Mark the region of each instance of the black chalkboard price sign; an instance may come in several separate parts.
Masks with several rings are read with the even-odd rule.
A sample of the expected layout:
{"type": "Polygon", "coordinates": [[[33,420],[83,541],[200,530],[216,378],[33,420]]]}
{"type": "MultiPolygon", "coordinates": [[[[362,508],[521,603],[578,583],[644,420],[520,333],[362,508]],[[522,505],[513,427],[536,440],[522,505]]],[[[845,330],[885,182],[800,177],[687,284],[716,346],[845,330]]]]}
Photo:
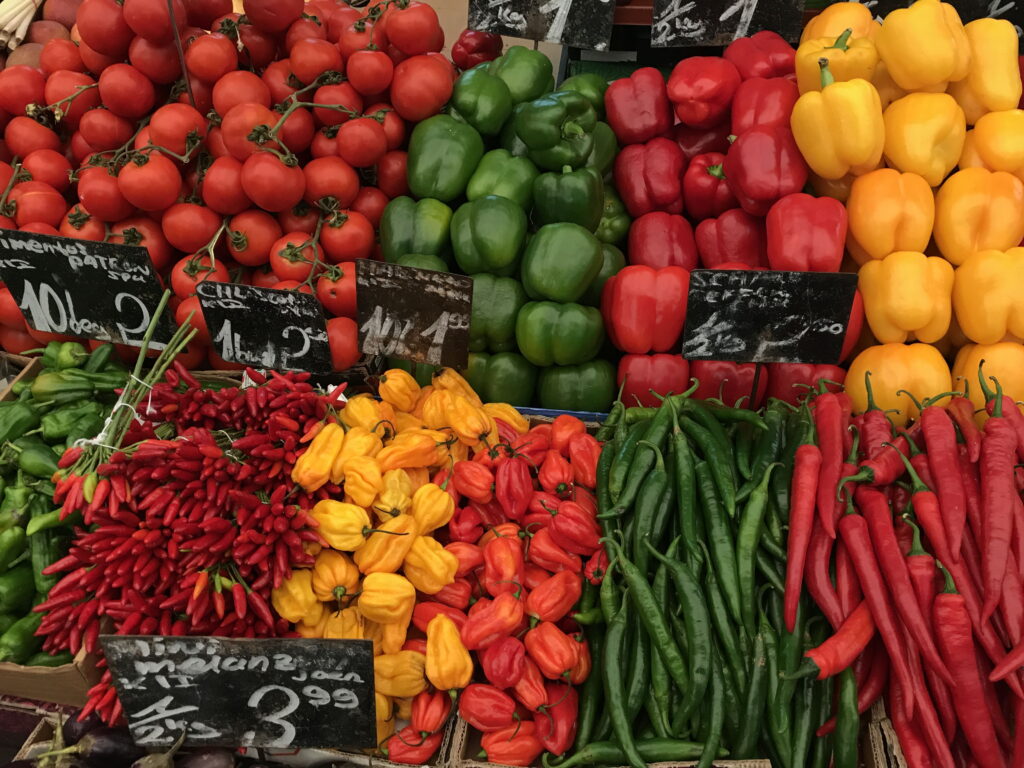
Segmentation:
{"type": "Polygon", "coordinates": [[[691,273],[682,356],[689,360],[726,360],[739,362],[836,364],[839,360],[857,284],[857,276],[853,274],[746,270],[697,270],[691,273]]]}
{"type": "Polygon", "coordinates": [[[365,354],[389,356],[428,364],[462,368],[468,361],[469,329],[472,305],[472,279],[464,276],[361,259],[356,261],[357,311],[360,350],[365,354]]]}
{"type": "Polygon", "coordinates": [[[773,30],[792,43],[799,39],[803,21],[804,0],[654,0],[651,41],[652,47],[725,46],[734,40],[762,30],[773,30]]]}
{"type": "Polygon", "coordinates": [[[375,709],[372,642],[364,640],[281,639],[231,639],[211,636],[181,637],[104,635],[100,639],[132,737],[139,746],[156,747],[172,745],[185,729],[187,745],[275,747],[372,747],[376,745],[375,709]]]}
{"type": "Polygon", "coordinates": [[[615,4],[614,0],[470,0],[467,26],[472,29],[478,29],[516,37],[558,43],[574,47],[602,51],[608,50],[613,25],[615,4]]]}
{"type": "MultiPolygon", "coordinates": [[[[0,277],[11,291],[30,326],[37,330],[140,346],[163,292],[147,251],[141,247],[96,242],[10,230],[0,230],[0,277]]],[[[156,327],[150,347],[161,350],[174,332],[175,326],[166,312],[156,327]]]]}
{"type": "Polygon", "coordinates": [[[226,360],[259,368],[320,372],[331,371],[331,358],[322,306],[312,295],[294,291],[272,289],[228,283],[203,282],[196,288],[202,310],[219,355],[226,360]]]}

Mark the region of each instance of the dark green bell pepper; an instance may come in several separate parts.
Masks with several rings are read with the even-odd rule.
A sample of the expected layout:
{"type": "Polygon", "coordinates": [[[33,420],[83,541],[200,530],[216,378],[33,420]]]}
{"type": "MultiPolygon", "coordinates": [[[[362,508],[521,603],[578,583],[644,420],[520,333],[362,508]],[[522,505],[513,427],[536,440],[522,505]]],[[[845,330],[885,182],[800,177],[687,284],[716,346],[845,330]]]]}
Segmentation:
{"type": "Polygon", "coordinates": [[[33,403],[18,400],[4,407],[0,414],[0,444],[7,441],[16,439],[40,426],[41,420],[41,415],[33,403]]]}
{"type": "Polygon", "coordinates": [[[17,664],[22,664],[38,651],[44,639],[35,635],[42,621],[43,613],[30,613],[17,621],[6,631],[0,637],[0,662],[9,662],[17,664]]]}
{"type": "Polygon", "coordinates": [[[439,114],[417,124],[411,135],[407,163],[407,176],[410,190],[416,198],[432,198],[445,202],[449,202],[463,195],[470,177],[483,156],[484,146],[480,135],[471,125],[459,121],[449,115],[439,114]]]}
{"type": "Polygon", "coordinates": [[[473,274],[473,290],[469,350],[473,352],[507,352],[516,350],[516,319],[520,309],[528,301],[525,292],[519,280],[508,277],[499,277],[485,273],[473,274]]]}
{"type": "Polygon", "coordinates": [[[29,667],[33,666],[40,667],[59,667],[73,662],[73,657],[71,653],[66,651],[52,655],[45,651],[41,651],[29,657],[22,665],[29,667]]]}
{"type": "Polygon", "coordinates": [[[451,208],[444,203],[431,198],[415,201],[409,196],[401,196],[390,201],[383,211],[380,224],[380,236],[383,255],[386,262],[397,263],[399,257],[409,254],[422,254],[438,256],[447,262],[451,250],[450,237],[450,226],[453,213],[451,208]]]}
{"type": "Polygon", "coordinates": [[[525,156],[515,157],[507,149],[495,149],[486,153],[474,172],[468,184],[466,194],[468,200],[473,201],[488,195],[494,195],[512,200],[525,210],[531,209],[533,198],[533,183],[539,172],[531,160],[525,156]]]}
{"type": "Polygon", "coordinates": [[[83,403],[78,403],[62,406],[45,414],[41,420],[42,437],[46,440],[52,442],[65,439],[76,421],[84,415],[98,415],[105,410],[100,403],[93,401],[88,401],[83,403]]]}
{"type": "Polygon", "coordinates": [[[0,575],[0,613],[9,613],[22,614],[30,608],[35,591],[32,566],[26,562],[11,569],[0,575]]]}
{"type": "Polygon", "coordinates": [[[104,423],[104,417],[100,415],[87,414],[80,417],[72,426],[65,441],[67,446],[72,446],[77,441],[81,439],[89,439],[98,435],[102,428],[104,423]]]}
{"type": "Polygon", "coordinates": [[[515,129],[516,116],[523,111],[529,102],[517,105],[514,109],[512,115],[506,123],[499,137],[499,144],[501,148],[509,152],[512,157],[528,157],[529,153],[529,148],[518,136],[515,129]]]}
{"type": "Polygon", "coordinates": [[[19,526],[15,526],[3,531],[0,535],[0,572],[4,572],[25,552],[27,544],[26,530],[19,526]]]}
{"type": "Polygon", "coordinates": [[[626,266],[626,259],[621,250],[615,246],[607,243],[602,243],[601,249],[603,258],[602,265],[597,277],[593,281],[579,302],[589,306],[600,306],[602,290],[609,277],[615,275],[626,266]]]}
{"type": "Polygon", "coordinates": [[[586,161],[586,166],[594,168],[600,172],[602,176],[608,176],[612,171],[614,162],[619,150],[616,137],[613,130],[607,123],[598,121],[593,131],[593,147],[586,161]]]}
{"type": "Polygon", "coordinates": [[[504,54],[489,63],[488,71],[503,80],[508,87],[514,104],[532,100],[552,90],[554,81],[552,63],[544,53],[521,46],[511,46],[504,54]]]}
{"type": "Polygon", "coordinates": [[[416,254],[410,253],[402,256],[397,259],[395,263],[399,265],[442,272],[448,272],[450,265],[438,256],[430,254],[416,254]]]}
{"type": "Polygon", "coordinates": [[[123,367],[113,358],[114,346],[108,342],[95,347],[90,354],[88,359],[83,366],[83,370],[90,372],[98,372],[110,369],[118,369],[123,367]]]}
{"type": "Polygon", "coordinates": [[[548,301],[527,303],[519,312],[516,323],[516,339],[521,353],[529,361],[537,366],[573,365],[589,361],[598,354],[604,339],[604,323],[599,309],[574,303],[559,303],[548,301]]]}
{"type": "Polygon", "coordinates": [[[433,374],[437,370],[437,366],[395,358],[387,358],[387,365],[389,369],[393,368],[397,368],[405,371],[412,375],[419,385],[423,387],[430,385],[432,381],[433,374]]]}
{"type": "Polygon", "coordinates": [[[628,233],[632,221],[622,201],[614,187],[610,184],[605,184],[602,217],[595,233],[598,239],[605,243],[616,244],[622,241],[628,233]]]}
{"type": "Polygon", "coordinates": [[[576,91],[585,96],[592,105],[601,120],[604,116],[604,96],[609,84],[605,78],[595,73],[581,73],[565,80],[559,85],[558,90],[563,91],[576,91]]]}
{"type": "Polygon", "coordinates": [[[606,360],[600,359],[574,366],[557,366],[541,369],[538,384],[538,399],[541,407],[548,409],[593,412],[608,412],[615,395],[615,368],[606,360]]]}
{"type": "Polygon", "coordinates": [[[464,273],[471,275],[484,272],[509,277],[517,272],[520,257],[526,236],[527,218],[523,208],[510,199],[492,195],[462,204],[454,214],[451,225],[451,236],[456,261],[464,273]]]}
{"type": "Polygon", "coordinates": [[[485,137],[499,134],[505,122],[511,114],[513,107],[512,97],[508,87],[502,79],[490,73],[488,61],[462,73],[454,84],[451,102],[458,115],[485,137]]]}
{"type": "Polygon", "coordinates": [[[600,243],[594,235],[579,225],[570,223],[558,223],[543,226],[530,238],[524,254],[522,266],[522,280],[528,296],[533,299],[547,299],[560,302],[575,302],[584,294],[600,271],[603,260],[600,243]]]}
{"type": "Polygon", "coordinates": [[[534,206],[533,215],[535,223],[539,225],[561,222],[575,223],[592,232],[596,230],[602,217],[604,199],[602,175],[594,168],[582,168],[573,171],[572,166],[565,166],[561,172],[548,172],[539,175],[533,185],[534,206]]]}
{"type": "Polygon", "coordinates": [[[537,379],[537,369],[521,355],[513,352],[505,352],[496,354],[478,353],[470,353],[467,366],[463,373],[467,380],[484,402],[500,402],[518,406],[529,406],[532,402],[537,379]]]}
{"type": "Polygon", "coordinates": [[[576,91],[565,91],[552,93],[528,102],[514,116],[515,133],[529,149],[529,156],[539,167],[551,170],[560,170],[564,166],[580,167],[585,164],[593,149],[594,143],[593,131],[598,121],[594,109],[586,97],[576,91]]]}

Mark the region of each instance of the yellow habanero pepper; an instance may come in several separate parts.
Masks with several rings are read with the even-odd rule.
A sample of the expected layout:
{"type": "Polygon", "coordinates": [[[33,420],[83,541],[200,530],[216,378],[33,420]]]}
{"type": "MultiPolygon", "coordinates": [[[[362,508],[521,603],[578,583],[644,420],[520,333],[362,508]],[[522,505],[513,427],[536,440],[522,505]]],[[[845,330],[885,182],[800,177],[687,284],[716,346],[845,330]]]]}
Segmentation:
{"type": "Polygon", "coordinates": [[[985,167],[991,170],[1012,173],[1024,181],[1024,109],[1011,109],[1005,111],[988,113],[978,120],[972,133],[974,147],[985,167]]]}
{"type": "Polygon", "coordinates": [[[399,720],[411,720],[411,712],[412,698],[408,697],[398,697],[393,699],[396,710],[396,715],[399,720]]]}
{"type": "Polygon", "coordinates": [[[461,640],[459,628],[446,614],[439,613],[428,623],[426,631],[426,657],[425,668],[427,679],[436,689],[449,691],[466,687],[471,680],[474,668],[473,661],[461,640]]]}
{"type": "Polygon", "coordinates": [[[884,112],[885,137],[884,151],[887,164],[901,171],[916,173],[922,176],[931,187],[937,187],[956,165],[962,152],[966,131],[966,122],[963,111],[953,98],[945,93],[912,93],[893,102],[884,112]]]}
{"type": "Polygon", "coordinates": [[[953,364],[953,382],[955,387],[961,391],[967,391],[969,397],[975,406],[977,423],[981,424],[988,419],[985,396],[979,384],[979,367],[984,360],[984,376],[995,378],[1003,388],[1004,394],[1016,402],[1024,401],[1024,344],[1008,341],[989,345],[969,344],[960,348],[953,364]]]}
{"type": "Polygon", "coordinates": [[[439,442],[436,437],[438,433],[432,430],[421,430],[401,433],[387,446],[376,457],[383,473],[393,469],[436,466],[442,462],[439,453],[439,447],[446,444],[446,440],[439,442]]]}
{"type": "Polygon", "coordinates": [[[866,317],[875,338],[882,343],[901,343],[911,339],[933,344],[947,333],[951,316],[951,296],[953,288],[953,267],[942,257],[927,257],[921,252],[898,251],[881,260],[870,260],[860,268],[858,286],[863,298],[866,317]]]}
{"type": "Polygon", "coordinates": [[[452,428],[459,441],[467,445],[473,445],[482,441],[486,443],[494,430],[493,421],[480,406],[475,406],[467,399],[460,395],[453,395],[446,412],[448,423],[452,428]]]}
{"type": "Polygon", "coordinates": [[[397,434],[405,431],[422,429],[426,427],[425,423],[418,417],[410,413],[399,411],[395,413],[395,425],[397,434]]]}
{"type": "Polygon", "coordinates": [[[330,613],[323,604],[319,603],[304,618],[301,622],[295,625],[294,629],[300,637],[314,639],[319,639],[323,637],[330,613]]]}
{"type": "Polygon", "coordinates": [[[874,170],[878,165],[885,141],[881,106],[877,91],[869,81],[859,78],[844,82],[833,82],[826,59],[822,59],[820,71],[822,90],[805,92],[794,105],[790,121],[796,143],[812,171],[825,179],[839,179],[850,173],[858,175],[874,170]]]}
{"type": "Polygon", "coordinates": [[[454,369],[445,367],[437,370],[432,377],[432,385],[437,389],[447,390],[467,398],[473,405],[482,406],[482,401],[465,378],[454,369]]]}
{"type": "Polygon", "coordinates": [[[894,169],[878,169],[857,178],[852,185],[847,203],[848,223],[847,248],[858,265],[873,259],[882,259],[897,251],[923,252],[930,241],[935,215],[934,195],[929,185],[921,176],[911,173],[901,173],[894,169]]]}
{"type": "Polygon", "coordinates": [[[1024,248],[1016,247],[1005,251],[991,250],[978,251],[968,256],[957,269],[953,289],[953,304],[960,327],[968,339],[979,344],[988,345],[1003,341],[1007,336],[1024,340],[1024,248]]]}
{"type": "Polygon", "coordinates": [[[375,457],[384,446],[379,435],[361,426],[354,426],[349,429],[345,436],[341,449],[335,458],[331,468],[331,483],[338,484],[342,483],[347,462],[354,457],[375,457]]]}
{"type": "Polygon", "coordinates": [[[350,552],[356,550],[364,544],[367,533],[372,531],[367,513],[362,507],[347,503],[330,500],[321,500],[313,508],[310,514],[318,523],[317,531],[330,546],[339,551],[350,552]]]}
{"type": "Polygon", "coordinates": [[[395,707],[391,698],[384,694],[375,691],[376,744],[381,745],[395,732],[395,707]]]}
{"type": "Polygon", "coordinates": [[[422,419],[422,411],[424,403],[434,391],[434,387],[432,385],[422,386],[421,388],[415,405],[411,412],[412,415],[422,419]]]}
{"type": "Polygon", "coordinates": [[[294,466],[291,475],[292,480],[307,491],[316,491],[330,480],[333,462],[340,451],[345,437],[344,431],[338,423],[331,421],[321,429],[294,466]]]}
{"type": "Polygon", "coordinates": [[[313,566],[311,587],[318,600],[326,602],[342,600],[345,596],[354,594],[357,590],[361,573],[348,555],[331,549],[323,549],[316,558],[313,566]]]}
{"type": "Polygon", "coordinates": [[[413,376],[402,369],[395,368],[387,371],[380,377],[378,392],[382,400],[390,404],[396,412],[411,412],[415,406],[420,392],[420,387],[413,376]]]}
{"type": "Polygon", "coordinates": [[[402,469],[394,469],[383,474],[382,479],[383,487],[380,493],[373,503],[372,507],[379,520],[384,520],[407,512],[411,505],[412,486],[407,474],[402,469]]]}
{"type": "Polygon", "coordinates": [[[361,426],[371,432],[375,432],[383,438],[394,431],[392,427],[394,416],[394,410],[391,405],[385,402],[379,401],[369,394],[359,394],[349,399],[340,413],[341,420],[348,427],[361,426]]]}
{"type": "Polygon", "coordinates": [[[826,36],[801,42],[796,54],[795,64],[798,88],[801,94],[822,89],[822,82],[820,60],[825,58],[828,62],[829,70],[835,82],[843,82],[855,79],[871,81],[878,61],[878,54],[872,41],[864,37],[853,37],[853,28],[847,28],[836,36],[826,36]]]}
{"type": "Polygon", "coordinates": [[[529,430],[530,426],[528,420],[514,407],[507,403],[484,403],[483,408],[484,412],[493,419],[500,419],[509,425],[519,434],[524,434],[529,430]]]}
{"type": "Polygon", "coordinates": [[[408,467],[401,469],[409,479],[410,487],[413,493],[424,485],[430,483],[430,477],[429,472],[426,467],[408,467]]]}
{"type": "Polygon", "coordinates": [[[887,15],[874,41],[881,60],[886,64],[893,79],[904,90],[917,91],[940,86],[963,79],[968,73],[971,51],[966,32],[957,12],[951,5],[934,0],[918,0],[908,8],[895,10],[887,15]]]}
{"type": "Polygon", "coordinates": [[[435,388],[422,404],[422,410],[421,417],[424,424],[431,429],[438,429],[448,426],[448,412],[455,394],[448,390],[435,388]]]}
{"type": "Polygon", "coordinates": [[[368,456],[354,456],[348,460],[345,466],[343,482],[345,492],[358,506],[369,507],[383,487],[381,469],[376,459],[368,456]]]}
{"type": "Polygon", "coordinates": [[[943,256],[955,265],[961,264],[974,252],[984,250],[1004,251],[1018,245],[1024,237],[1024,182],[1010,173],[990,171],[984,168],[968,168],[953,174],[937,192],[934,231],[935,241],[943,256]]]}
{"type": "Polygon", "coordinates": [[[274,610],[282,617],[294,624],[299,623],[318,606],[319,602],[312,589],[312,571],[304,569],[302,570],[293,570],[280,586],[272,590],[271,599],[274,610]]]}
{"type": "Polygon", "coordinates": [[[372,535],[368,535],[366,543],[356,551],[353,558],[360,571],[364,574],[375,573],[394,573],[399,569],[415,538],[420,532],[416,521],[412,515],[402,514],[389,518],[376,529],[372,535]]]}
{"type": "Polygon", "coordinates": [[[827,6],[822,11],[807,22],[801,34],[800,44],[816,38],[835,38],[848,29],[852,30],[854,37],[866,37],[874,40],[880,27],[869,8],[862,3],[854,2],[838,2],[827,6]]]}
{"type": "Polygon", "coordinates": [[[414,585],[406,577],[393,573],[370,573],[364,580],[358,603],[359,610],[366,619],[382,624],[394,623],[401,620],[407,615],[411,616],[416,597],[414,585]]]}
{"type": "Polygon", "coordinates": [[[416,589],[426,594],[435,594],[454,581],[458,566],[458,559],[431,536],[418,536],[414,542],[404,561],[403,570],[406,577],[416,589]]]}
{"type": "Polygon", "coordinates": [[[396,653],[402,650],[407,638],[407,633],[412,614],[411,611],[403,620],[389,624],[382,625],[381,640],[381,646],[384,654],[396,653]]]}
{"type": "Polygon", "coordinates": [[[377,656],[374,660],[374,678],[376,691],[388,696],[401,697],[414,696],[426,689],[425,667],[426,661],[424,654],[413,651],[400,651],[396,653],[377,656]]]}
{"type": "Polygon", "coordinates": [[[364,619],[357,608],[351,607],[329,614],[323,637],[329,639],[364,639],[364,619]]]}
{"type": "Polygon", "coordinates": [[[414,495],[412,501],[411,515],[415,518],[421,534],[425,535],[447,524],[454,514],[454,501],[451,495],[439,486],[432,483],[428,483],[418,488],[414,495]]]}
{"type": "Polygon", "coordinates": [[[911,398],[899,391],[910,392],[920,402],[939,394],[950,391],[952,387],[949,367],[936,347],[922,343],[907,344],[886,344],[869,347],[861,352],[851,363],[846,380],[846,390],[852,399],[855,412],[863,412],[869,406],[865,385],[865,373],[871,372],[871,382],[874,400],[879,407],[889,412],[889,418],[896,427],[902,427],[912,418],[916,418],[920,413],[911,398]]]}
{"type": "Polygon", "coordinates": [[[1016,108],[1021,98],[1022,86],[1018,62],[1018,38],[1014,24],[1004,19],[983,18],[968,23],[965,27],[971,50],[971,62],[967,76],[961,81],[950,84],[948,91],[963,108],[969,124],[975,124],[986,112],[997,112],[1016,108]]]}
{"type": "Polygon", "coordinates": [[[364,617],[363,624],[363,639],[371,640],[373,644],[373,654],[376,656],[383,654],[382,640],[383,630],[383,625],[369,620],[364,617]]]}

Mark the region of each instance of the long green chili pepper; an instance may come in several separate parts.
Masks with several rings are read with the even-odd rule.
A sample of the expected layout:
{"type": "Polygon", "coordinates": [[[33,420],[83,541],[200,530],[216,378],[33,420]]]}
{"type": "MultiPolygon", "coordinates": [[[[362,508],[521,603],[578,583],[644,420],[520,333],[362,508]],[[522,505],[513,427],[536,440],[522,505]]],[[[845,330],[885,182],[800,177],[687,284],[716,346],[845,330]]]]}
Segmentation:
{"type": "Polygon", "coordinates": [[[684,412],[688,417],[706,429],[728,458],[728,471],[735,484],[736,478],[734,471],[735,461],[734,446],[723,424],[713,416],[703,402],[688,408],[684,412]]]}
{"type": "Polygon", "coordinates": [[[781,456],[785,437],[784,428],[784,415],[776,409],[768,408],[764,417],[767,429],[759,433],[758,439],[755,447],[748,479],[737,491],[737,501],[741,501],[747,498],[754,489],[758,481],[769,465],[776,462],[781,456]]]}
{"type": "Polygon", "coordinates": [[[619,394],[616,400],[612,406],[607,417],[595,434],[596,439],[603,442],[611,438],[615,429],[622,420],[626,409],[625,404],[621,402],[622,386],[620,386],[619,394]]]}
{"type": "Polygon", "coordinates": [[[782,472],[773,473],[770,483],[777,509],[781,512],[783,520],[787,522],[790,506],[790,481],[792,477],[796,451],[800,444],[813,442],[814,432],[814,424],[808,406],[805,404],[796,411],[787,416],[785,426],[784,447],[781,453],[782,472]]]}
{"type": "Polygon", "coordinates": [[[631,523],[632,536],[629,542],[633,561],[642,574],[647,575],[649,559],[646,546],[655,533],[655,523],[659,507],[666,501],[669,485],[669,479],[661,449],[657,446],[642,440],[638,445],[649,448],[654,452],[655,460],[654,468],[649,471],[638,492],[633,507],[633,517],[631,523]]]}
{"type": "MultiPolygon", "coordinates": [[[[815,728],[826,721],[829,717],[831,712],[832,686],[823,681],[811,681],[806,682],[812,685],[818,702],[818,710],[810,728],[815,728]]],[[[829,768],[833,752],[833,734],[815,738],[813,742],[813,750],[809,768],[829,768]]]]}
{"type": "MultiPolygon", "coordinates": [[[[725,508],[730,517],[736,517],[735,487],[731,468],[732,464],[731,460],[705,428],[691,419],[683,417],[679,421],[682,429],[696,444],[702,453],[714,480],[714,484],[725,508]]],[[[700,489],[699,478],[698,479],[698,489],[700,489]]]]}
{"type": "Polygon", "coordinates": [[[637,446],[630,463],[620,492],[616,497],[613,473],[612,495],[615,500],[615,509],[625,511],[633,505],[641,485],[650,471],[655,467],[656,457],[654,447],[660,448],[666,440],[671,425],[672,409],[662,407],[648,424],[647,428],[637,446]]]}
{"type": "Polygon", "coordinates": [[[616,442],[612,442],[603,446],[596,468],[596,484],[595,493],[597,505],[597,517],[602,527],[603,535],[608,535],[618,527],[618,520],[608,519],[604,516],[613,506],[609,484],[609,474],[615,454],[616,442]]]}
{"type": "Polygon", "coordinates": [[[773,464],[768,466],[751,494],[740,521],[736,553],[743,625],[751,637],[755,632],[756,597],[754,573],[755,565],[755,555],[762,535],[763,521],[767,504],[767,485],[772,470],[779,465],[773,464]]]}
{"type": "Polygon", "coordinates": [[[847,668],[840,673],[839,686],[839,694],[834,735],[834,768],[858,768],[859,762],[858,737],[860,722],[857,703],[857,687],[852,668],[847,668]]]}
{"type": "Polygon", "coordinates": [[[820,686],[815,685],[815,681],[805,678],[799,682],[796,700],[796,709],[792,720],[793,724],[791,740],[792,746],[790,768],[799,768],[806,765],[815,727],[815,720],[820,708],[820,686]]]}
{"type": "MultiPolygon", "coordinates": [[[[659,653],[653,653],[651,657],[651,693],[657,700],[657,706],[667,719],[670,711],[670,699],[671,685],[663,662],[659,653]]],[[[660,564],[652,584],[652,591],[657,604],[664,606],[668,605],[668,573],[667,568],[664,564],[660,564]]],[[[658,731],[659,724],[655,722],[655,727],[658,731]]]]}
{"type": "MultiPolygon", "coordinates": [[[[575,749],[580,750],[591,742],[600,712],[604,709],[603,705],[603,684],[602,675],[591,673],[580,687],[575,749]]],[[[585,634],[592,658],[603,660],[604,625],[585,628],[585,634]]]]}
{"type": "Polygon", "coordinates": [[[601,583],[599,591],[599,602],[604,618],[605,625],[609,625],[619,611],[621,604],[621,596],[615,582],[613,568],[616,560],[612,559],[601,583]]]}
{"type": "MultiPolygon", "coordinates": [[[[627,619],[626,611],[620,609],[609,625],[605,640],[603,672],[605,688],[605,703],[610,716],[612,727],[624,758],[632,768],[647,768],[646,761],[638,751],[633,741],[632,723],[628,717],[625,687],[622,677],[622,659],[626,650],[624,642],[627,619]]],[[[570,766],[579,754],[565,763],[570,766]]]]}
{"type": "Polygon", "coordinates": [[[764,637],[758,634],[754,639],[751,676],[743,711],[740,733],[732,747],[731,754],[738,759],[756,757],[756,745],[762,730],[762,720],[766,704],[768,670],[764,637]]]}
{"type": "MultiPolygon", "coordinates": [[[[672,739],[653,738],[635,742],[636,750],[644,762],[676,762],[696,759],[701,753],[705,745],[697,743],[672,739]]],[[[612,766],[621,765],[628,759],[625,750],[613,742],[593,742],[563,762],[552,761],[547,753],[543,756],[543,765],[547,768],[574,768],[585,765],[599,765],[612,766]]],[[[717,757],[725,757],[729,754],[728,750],[719,750],[717,757]]]]}
{"type": "Polygon", "coordinates": [[[707,735],[703,751],[698,762],[697,768],[710,768],[721,743],[722,734],[725,715],[725,692],[724,673],[722,667],[722,662],[716,653],[712,654],[712,672],[710,696],[710,701],[708,707],[708,720],[706,728],[707,735]]]}
{"type": "Polygon", "coordinates": [[[768,555],[763,549],[759,548],[756,552],[755,556],[757,568],[772,587],[781,593],[785,592],[783,577],[778,571],[776,565],[770,560],[768,555]]]}
{"type": "Polygon", "coordinates": [[[743,707],[741,697],[741,691],[737,686],[732,675],[723,674],[722,679],[724,684],[723,691],[725,702],[725,725],[723,731],[727,743],[732,744],[740,732],[743,707]]]}
{"type": "Polygon", "coordinates": [[[717,571],[719,584],[734,622],[739,626],[742,622],[737,562],[732,535],[725,511],[716,492],[715,484],[712,478],[712,471],[707,462],[699,461],[695,467],[697,486],[701,500],[700,507],[703,514],[711,558],[710,566],[717,571]]]}
{"type": "Polygon", "coordinates": [[[681,403],[684,411],[692,411],[702,407],[720,422],[746,422],[761,430],[766,429],[766,424],[760,415],[755,411],[748,408],[736,408],[724,405],[720,403],[707,400],[693,400],[681,395],[672,397],[676,402],[681,403]]]}
{"type": "Polygon", "coordinates": [[[779,762],[783,765],[791,765],[791,745],[788,732],[779,726],[780,715],[788,724],[789,718],[788,708],[784,713],[772,705],[778,696],[778,689],[780,685],[779,674],[779,641],[774,628],[762,612],[759,631],[765,642],[766,658],[768,669],[768,691],[766,696],[768,721],[768,739],[779,758],[779,762]]]}
{"type": "Polygon", "coordinates": [[[713,568],[708,568],[705,580],[705,591],[710,619],[723,654],[740,689],[746,689],[747,683],[746,667],[739,649],[738,640],[734,627],[729,617],[727,608],[713,568]]]}
{"type": "Polygon", "coordinates": [[[640,420],[633,424],[624,435],[613,457],[609,472],[609,491],[613,504],[617,501],[627,477],[630,466],[637,449],[637,444],[643,437],[649,424],[648,420],[640,420]]]}
{"type": "Polygon", "coordinates": [[[627,712],[631,723],[635,722],[637,714],[642,709],[650,691],[651,661],[651,644],[649,639],[637,624],[635,615],[635,611],[629,610],[626,602],[623,609],[628,611],[627,620],[631,625],[633,632],[626,635],[633,639],[629,645],[631,662],[626,685],[627,712]]]}
{"type": "Polygon", "coordinates": [[[667,721],[667,715],[659,700],[652,689],[648,689],[644,704],[647,715],[653,729],[657,736],[663,738],[670,738],[669,725],[667,721]]]}
{"type": "Polygon", "coordinates": [[[732,430],[735,447],[735,455],[737,475],[747,481],[751,478],[752,457],[754,446],[754,428],[748,424],[733,424],[732,430]]]}
{"type": "Polygon", "coordinates": [[[650,419],[656,414],[658,408],[652,407],[646,407],[635,406],[631,407],[627,407],[624,413],[623,422],[626,426],[631,426],[639,421],[650,419]]]}
{"type": "Polygon", "coordinates": [[[693,568],[697,556],[696,543],[701,540],[696,509],[697,499],[697,489],[693,455],[688,439],[679,427],[677,414],[673,412],[672,446],[673,468],[676,491],[676,501],[679,529],[688,553],[688,561],[693,568]]]}

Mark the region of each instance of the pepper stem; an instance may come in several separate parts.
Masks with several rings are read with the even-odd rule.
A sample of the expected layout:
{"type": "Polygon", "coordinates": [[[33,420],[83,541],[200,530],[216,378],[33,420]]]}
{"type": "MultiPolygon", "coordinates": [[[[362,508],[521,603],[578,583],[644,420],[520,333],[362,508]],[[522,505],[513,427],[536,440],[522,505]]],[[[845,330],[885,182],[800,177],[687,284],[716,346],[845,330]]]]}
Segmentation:
{"type": "Polygon", "coordinates": [[[823,57],[818,60],[820,71],[821,86],[822,90],[835,82],[834,76],[832,74],[829,69],[829,61],[827,57],[823,57]]]}
{"type": "Polygon", "coordinates": [[[826,50],[831,49],[836,49],[846,51],[849,46],[848,44],[853,32],[852,28],[846,28],[830,47],[829,45],[826,50]]]}
{"type": "Polygon", "coordinates": [[[719,163],[708,167],[706,169],[707,174],[714,177],[718,179],[725,179],[724,168],[723,164],[719,163]]]}
{"type": "Polygon", "coordinates": [[[922,544],[920,527],[912,520],[909,514],[904,513],[901,517],[905,524],[909,525],[913,531],[912,545],[910,550],[908,551],[907,556],[929,556],[929,553],[924,549],[922,544]]]}
{"type": "MultiPolygon", "coordinates": [[[[931,490],[921,479],[909,460],[893,443],[885,442],[883,446],[891,448],[896,451],[909,475],[912,482],[911,493],[915,494],[923,492],[930,492],[931,490]]],[[[913,442],[908,440],[908,443],[913,442]]]]}
{"type": "Polygon", "coordinates": [[[945,580],[942,592],[944,594],[959,594],[955,584],[955,581],[950,573],[941,561],[936,560],[937,567],[939,568],[943,575],[945,580]]]}

